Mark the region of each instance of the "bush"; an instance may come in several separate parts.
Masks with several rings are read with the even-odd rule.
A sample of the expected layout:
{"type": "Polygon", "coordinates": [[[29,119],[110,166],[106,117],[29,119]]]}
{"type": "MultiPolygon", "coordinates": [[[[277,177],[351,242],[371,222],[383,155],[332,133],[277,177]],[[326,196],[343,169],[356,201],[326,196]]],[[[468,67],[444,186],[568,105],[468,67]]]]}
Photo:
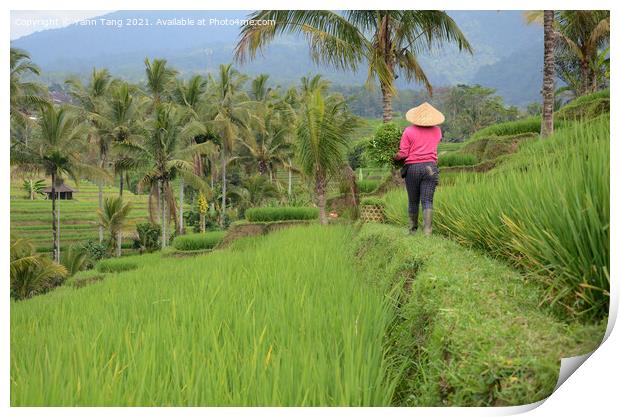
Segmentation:
{"type": "Polygon", "coordinates": [[[85,269],[92,269],[96,263],[107,256],[107,245],[104,243],[100,243],[89,240],[82,245],[82,249],[86,254],[86,260],[85,269]]]}
{"type": "Polygon", "coordinates": [[[69,277],[74,275],[78,272],[87,268],[89,264],[88,255],[87,251],[82,247],[77,247],[72,245],[66,250],[61,253],[61,257],[60,262],[66,268],[69,277]]]}
{"type": "Polygon", "coordinates": [[[308,220],[317,219],[320,211],[316,208],[308,207],[262,207],[260,208],[253,208],[246,210],[245,215],[246,219],[251,222],[268,222],[288,220],[308,220]]]}
{"type": "Polygon", "coordinates": [[[131,260],[119,258],[113,259],[108,259],[100,261],[96,266],[96,270],[102,273],[115,273],[132,270],[137,268],[138,266],[137,262],[131,260]]]}
{"type": "Polygon", "coordinates": [[[202,250],[214,248],[224,237],[226,233],[222,231],[216,231],[214,232],[200,233],[178,236],[174,241],[172,245],[175,249],[182,251],[202,250]]]}
{"type": "MultiPolygon", "coordinates": [[[[500,256],[517,266],[540,273],[547,291],[547,301],[565,307],[567,313],[597,319],[607,316],[609,305],[610,235],[610,138],[609,119],[601,118],[591,122],[576,124],[572,127],[560,131],[546,140],[527,143],[520,152],[489,173],[453,187],[442,187],[435,197],[434,228],[466,245],[487,251],[494,256],[500,256]]],[[[394,190],[385,195],[387,220],[403,225],[407,225],[406,194],[401,190],[394,190]]]]}
{"type": "Polygon", "coordinates": [[[398,152],[399,148],[400,140],[402,136],[403,130],[396,126],[395,122],[391,122],[380,125],[374,136],[369,142],[366,152],[369,160],[379,166],[389,166],[393,167],[398,165],[393,160],[393,156],[398,152]]]}
{"type": "Polygon", "coordinates": [[[524,405],[546,398],[553,392],[559,373],[559,358],[585,354],[598,346],[605,331],[605,321],[595,325],[574,323],[569,325],[556,319],[551,309],[539,306],[540,288],[503,264],[465,248],[450,240],[434,237],[408,236],[406,230],[380,224],[365,224],[354,240],[359,274],[387,291],[393,301],[393,321],[385,338],[394,366],[402,372],[392,399],[392,406],[475,406],[524,405]]]}
{"type": "Polygon", "coordinates": [[[160,244],[161,228],[159,225],[148,222],[136,225],[136,229],[138,237],[134,239],[134,243],[133,247],[141,252],[151,252],[160,249],[160,244]]]}
{"type": "Polygon", "coordinates": [[[468,166],[475,165],[478,161],[476,155],[454,152],[438,156],[438,165],[443,167],[462,166],[468,166]]]}

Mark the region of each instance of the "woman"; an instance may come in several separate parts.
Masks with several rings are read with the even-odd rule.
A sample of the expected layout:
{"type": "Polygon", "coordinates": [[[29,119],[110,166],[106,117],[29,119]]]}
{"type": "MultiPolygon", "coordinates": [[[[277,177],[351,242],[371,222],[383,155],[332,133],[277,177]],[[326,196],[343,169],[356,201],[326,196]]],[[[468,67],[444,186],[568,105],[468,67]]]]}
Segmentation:
{"type": "Polygon", "coordinates": [[[412,125],[405,128],[400,143],[399,151],[393,159],[399,161],[404,159],[406,172],[405,181],[408,197],[408,210],[410,222],[409,233],[416,233],[418,225],[418,217],[420,202],[423,209],[423,229],[425,235],[430,235],[432,231],[432,217],[433,197],[439,178],[439,171],[437,165],[437,147],[442,137],[442,133],[438,125],[444,122],[445,116],[426,101],[419,106],[411,109],[406,113],[406,118],[412,125]]]}

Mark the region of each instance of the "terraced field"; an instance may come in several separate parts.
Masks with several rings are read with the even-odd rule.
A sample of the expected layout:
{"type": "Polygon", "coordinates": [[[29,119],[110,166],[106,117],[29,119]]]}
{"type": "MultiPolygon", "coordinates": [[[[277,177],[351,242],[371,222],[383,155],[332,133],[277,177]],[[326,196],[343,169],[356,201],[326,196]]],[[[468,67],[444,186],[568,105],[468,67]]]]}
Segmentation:
{"type": "MultiPolygon", "coordinates": [[[[98,205],[98,194],[97,185],[83,180],[76,188],[72,181],[67,184],[76,190],[73,200],[59,200],[60,220],[60,236],[61,250],[75,243],[89,240],[98,241],[97,211],[98,205]]],[[[12,233],[30,238],[40,252],[51,252],[52,246],[52,226],[51,201],[40,196],[34,201],[28,200],[21,186],[21,181],[11,181],[10,221],[12,233]]],[[[124,189],[124,198],[132,203],[132,211],[129,216],[129,220],[123,232],[124,241],[128,240],[135,232],[135,224],[148,220],[147,196],[134,194],[124,189]]],[[[118,188],[107,185],[104,189],[104,196],[118,195],[118,188]]]]}

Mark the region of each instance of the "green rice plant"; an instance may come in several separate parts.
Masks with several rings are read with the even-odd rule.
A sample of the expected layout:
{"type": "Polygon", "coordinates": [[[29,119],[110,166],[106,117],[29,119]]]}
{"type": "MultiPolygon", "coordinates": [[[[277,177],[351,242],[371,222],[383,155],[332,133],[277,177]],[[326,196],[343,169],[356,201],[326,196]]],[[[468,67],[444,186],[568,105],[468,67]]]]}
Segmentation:
{"type": "Polygon", "coordinates": [[[579,97],[573,100],[561,108],[555,115],[556,119],[569,121],[574,120],[588,120],[610,111],[610,90],[606,89],[601,91],[579,97]]]}
{"type": "Polygon", "coordinates": [[[364,179],[366,180],[357,181],[357,185],[359,193],[371,193],[375,191],[379,185],[380,185],[381,181],[376,179],[364,179]]]}
{"type": "Polygon", "coordinates": [[[106,259],[102,260],[96,264],[96,271],[103,273],[117,273],[121,272],[128,271],[138,268],[139,264],[135,259],[119,258],[113,259],[106,259]]]}
{"type": "Polygon", "coordinates": [[[365,206],[363,205],[380,206],[385,206],[385,202],[382,198],[378,197],[366,197],[361,199],[360,204],[360,205],[365,206]]]}
{"type": "Polygon", "coordinates": [[[605,333],[606,320],[593,324],[572,323],[568,325],[558,319],[548,306],[539,306],[540,287],[503,263],[465,248],[450,240],[436,236],[408,235],[407,229],[373,223],[364,225],[354,241],[359,275],[383,286],[398,282],[402,291],[392,296],[396,316],[386,336],[391,349],[392,365],[403,369],[391,404],[402,406],[488,406],[528,404],[545,398],[553,392],[559,373],[559,358],[585,354],[595,349],[605,333]]]}
{"type": "Polygon", "coordinates": [[[468,166],[475,165],[478,161],[476,156],[472,154],[463,153],[457,152],[450,152],[452,153],[440,154],[438,158],[438,165],[441,167],[464,166],[468,166]]]}
{"type": "Polygon", "coordinates": [[[257,244],[247,245],[243,251],[221,250],[206,256],[177,259],[155,253],[133,257],[140,268],[107,277],[99,283],[76,290],[69,288],[23,302],[11,304],[11,406],[112,406],[386,406],[390,404],[397,376],[388,365],[384,336],[392,318],[391,307],[380,290],[360,279],[351,259],[350,243],[353,237],[350,229],[341,226],[323,227],[313,226],[286,229],[266,236],[247,238],[257,244]]]}
{"type": "Polygon", "coordinates": [[[317,208],[307,207],[262,207],[258,208],[252,208],[245,211],[245,218],[251,222],[267,222],[287,220],[310,220],[318,218],[319,212],[317,208]]]}
{"type": "MultiPolygon", "coordinates": [[[[500,123],[492,125],[477,131],[472,135],[470,139],[473,139],[485,137],[496,136],[517,135],[525,133],[540,133],[541,123],[541,119],[539,115],[530,117],[514,121],[500,123]]],[[[564,127],[566,122],[559,120],[554,120],[554,127],[557,129],[564,127]]]]}
{"type": "Polygon", "coordinates": [[[226,232],[222,231],[215,231],[211,232],[189,234],[176,237],[171,245],[176,249],[182,251],[187,251],[211,249],[215,247],[225,236],[226,232]]]}
{"type": "MultiPolygon", "coordinates": [[[[610,225],[610,164],[609,153],[610,139],[609,120],[604,116],[588,123],[579,123],[570,128],[558,131],[553,137],[530,144],[491,173],[476,177],[468,182],[438,189],[435,198],[434,229],[466,245],[481,249],[510,261],[515,265],[535,272],[543,277],[548,301],[562,306],[569,315],[575,314],[588,318],[606,317],[609,304],[610,225]]],[[[406,195],[404,190],[396,190],[385,195],[387,221],[406,225],[406,195]]]]}

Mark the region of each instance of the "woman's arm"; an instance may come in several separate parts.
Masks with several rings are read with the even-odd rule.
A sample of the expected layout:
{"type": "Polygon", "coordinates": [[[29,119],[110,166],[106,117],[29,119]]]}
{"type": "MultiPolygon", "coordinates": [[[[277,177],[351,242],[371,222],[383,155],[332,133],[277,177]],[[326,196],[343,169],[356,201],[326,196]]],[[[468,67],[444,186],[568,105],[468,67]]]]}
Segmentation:
{"type": "Polygon", "coordinates": [[[406,159],[408,155],[411,145],[409,135],[407,134],[407,130],[406,128],[403,132],[400,142],[399,151],[394,155],[393,159],[397,161],[399,160],[406,159]]]}

